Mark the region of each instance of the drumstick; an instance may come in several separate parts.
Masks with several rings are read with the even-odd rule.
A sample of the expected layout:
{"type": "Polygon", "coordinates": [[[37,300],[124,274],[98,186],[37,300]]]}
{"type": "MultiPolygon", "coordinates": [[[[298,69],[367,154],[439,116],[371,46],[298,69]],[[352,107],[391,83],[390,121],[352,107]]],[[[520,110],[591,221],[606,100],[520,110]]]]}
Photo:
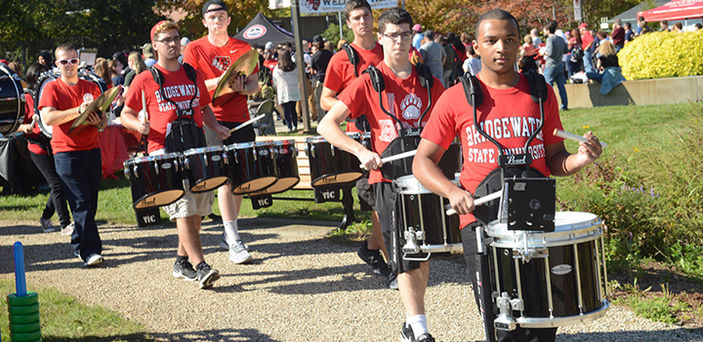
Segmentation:
{"type": "MultiPolygon", "coordinates": [[[[554,129],[554,135],[560,137],[567,139],[569,139],[580,142],[587,142],[588,140],[582,136],[577,135],[569,132],[557,129],[554,129]]],[[[600,141],[601,146],[606,148],[608,144],[602,141],[600,141]]]]}
{"type": "MultiPolygon", "coordinates": [[[[414,156],[416,154],[417,150],[413,150],[387,157],[381,159],[381,163],[384,164],[393,161],[410,157],[414,156]]],[[[364,168],[363,164],[360,164],[359,168],[364,168]]]]}
{"type": "MultiPolygon", "coordinates": [[[[487,195],[474,200],[474,205],[477,206],[482,205],[488,202],[501,197],[502,193],[502,190],[487,195]]],[[[452,208],[445,210],[445,214],[449,216],[454,215],[458,213],[452,208]]]]}
{"type": "Polygon", "coordinates": [[[254,122],[259,120],[263,118],[267,114],[262,114],[260,115],[255,117],[235,127],[231,129],[230,128],[230,133],[231,133],[244,127],[253,123],[254,122]]]}
{"type": "Polygon", "coordinates": [[[140,121],[145,124],[148,119],[148,113],[146,109],[146,102],[144,90],[142,88],[141,93],[142,107],[143,115],[140,115],[140,121]]]}

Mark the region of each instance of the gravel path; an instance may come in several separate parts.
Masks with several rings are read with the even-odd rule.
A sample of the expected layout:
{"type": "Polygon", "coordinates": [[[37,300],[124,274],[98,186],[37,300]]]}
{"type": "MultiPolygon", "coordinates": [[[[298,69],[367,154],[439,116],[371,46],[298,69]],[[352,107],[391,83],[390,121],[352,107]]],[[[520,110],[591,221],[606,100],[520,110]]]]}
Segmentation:
{"type": "MultiPolygon", "coordinates": [[[[5,222],[0,229],[0,278],[13,279],[11,243],[18,240],[25,244],[28,286],[52,286],[88,304],[96,304],[115,310],[127,318],[144,323],[158,339],[174,341],[397,341],[404,316],[397,291],[387,290],[383,278],[372,275],[356,256],[356,245],[331,242],[322,238],[334,225],[312,225],[290,220],[241,219],[242,237],[249,245],[256,260],[252,265],[235,265],[229,262],[227,253],[216,246],[222,229],[206,222],[202,235],[207,261],[223,274],[213,290],[199,290],[195,283],[175,279],[170,275],[175,256],[176,234],[174,226],[145,228],[101,225],[100,230],[105,248],[106,265],[96,269],[86,269],[71,255],[67,237],[57,233],[45,234],[34,224],[5,222]]],[[[473,341],[482,339],[481,323],[461,258],[456,257],[433,260],[426,300],[430,330],[439,341],[473,341]]],[[[558,341],[703,341],[703,337],[676,326],[650,322],[621,307],[612,307],[604,318],[587,324],[559,329],[558,341]]]]}

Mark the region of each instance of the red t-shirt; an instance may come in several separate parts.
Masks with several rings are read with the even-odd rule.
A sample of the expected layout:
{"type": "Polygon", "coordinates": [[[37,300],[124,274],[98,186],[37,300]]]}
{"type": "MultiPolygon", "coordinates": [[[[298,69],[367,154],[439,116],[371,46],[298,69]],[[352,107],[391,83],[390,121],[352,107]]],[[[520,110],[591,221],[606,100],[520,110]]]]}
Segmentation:
{"type": "MultiPolygon", "coordinates": [[[[422,138],[429,140],[447,149],[455,137],[459,135],[462,148],[463,166],[460,177],[460,181],[463,188],[473,193],[478,185],[490,172],[498,167],[497,160],[499,155],[497,147],[481,135],[474,127],[472,107],[467,103],[464,91],[461,83],[447,89],[439,100],[427,125],[421,134],[422,138]]],[[[485,132],[500,142],[506,154],[522,153],[524,145],[530,135],[539,125],[539,105],[531,99],[529,85],[524,75],[520,74],[520,80],[516,87],[505,89],[490,88],[480,81],[484,99],[477,109],[477,117],[485,132]]],[[[545,123],[541,134],[537,135],[528,148],[533,160],[531,166],[549,177],[550,171],[545,160],[545,146],[560,142],[564,139],[552,135],[555,128],[562,129],[555,94],[552,88],[548,86],[548,98],[544,105],[545,123]]],[[[461,215],[461,228],[476,220],[473,215],[461,215]]]]}
{"type": "MultiPolygon", "coordinates": [[[[369,74],[363,74],[355,81],[350,84],[338,97],[350,110],[352,119],[365,114],[370,124],[371,130],[371,137],[373,148],[379,155],[384,151],[391,141],[398,137],[399,128],[396,121],[383,112],[380,106],[378,93],[374,91],[369,74]]],[[[417,127],[417,121],[424,111],[428,103],[427,90],[421,86],[418,74],[414,67],[410,77],[403,79],[398,78],[385,63],[381,62],[377,66],[383,75],[385,86],[383,93],[384,103],[384,108],[403,122],[403,128],[417,127]]],[[[440,81],[435,76],[431,91],[433,108],[444,89],[440,81]]],[[[371,170],[369,177],[369,184],[390,181],[382,177],[380,170],[371,170]]],[[[432,112],[432,107],[424,117],[422,124],[426,123],[432,112]]]]}
{"type": "MultiPolygon", "coordinates": [[[[96,99],[100,96],[101,92],[98,86],[92,82],[80,79],[74,87],[67,84],[59,78],[46,84],[39,102],[38,110],[41,110],[46,107],[52,107],[58,110],[66,110],[80,106],[86,100],[92,100],[96,99]]],[[[54,154],[61,152],[76,151],[84,151],[99,148],[97,127],[92,125],[86,125],[76,128],[69,134],[68,132],[74,120],[58,125],[53,126],[52,131],[51,147],[54,154]]]]}
{"type": "MultiPolygon", "coordinates": [[[[32,122],[32,118],[34,114],[34,99],[29,93],[25,93],[25,110],[26,116],[23,124],[28,124],[32,122]]],[[[39,145],[32,142],[31,140],[27,139],[27,147],[30,152],[37,154],[47,154],[47,152],[39,145]]],[[[36,122],[32,127],[31,133],[27,135],[28,138],[37,137],[42,134],[40,128],[36,122]]]]}
{"type": "MultiPolygon", "coordinates": [[[[246,42],[230,37],[228,43],[221,47],[217,47],[211,44],[205,36],[188,44],[184,52],[183,61],[191,65],[196,69],[202,72],[205,78],[203,79],[210,79],[218,77],[222,74],[242,55],[251,50],[251,46],[246,42]]],[[[231,93],[225,95],[219,96],[210,106],[219,121],[238,122],[244,122],[250,119],[247,104],[247,95],[231,93]]],[[[214,89],[208,94],[212,97],[214,89]]],[[[258,72],[258,67],[257,65],[254,72],[258,72]]]]}
{"type": "MultiPolygon", "coordinates": [[[[339,94],[355,80],[356,78],[353,66],[348,57],[346,51],[342,49],[332,56],[328,64],[325,75],[323,86],[339,94]]],[[[350,44],[357,52],[359,61],[356,69],[359,75],[369,66],[379,64],[383,59],[383,50],[381,45],[376,42],[374,48],[367,50],[362,48],[355,44],[350,44]]],[[[355,126],[353,122],[347,122],[347,132],[360,132],[355,126]]]]}
{"type": "MultiPolygon", "coordinates": [[[[145,96],[147,111],[150,123],[150,131],[148,135],[148,151],[151,152],[163,148],[166,135],[170,123],[178,117],[175,107],[167,100],[162,97],[158,86],[150,72],[143,72],[135,77],[128,90],[125,102],[126,106],[138,112],[142,109],[142,89],[145,96]]],[[[204,82],[203,72],[196,70],[197,87],[188,77],[183,67],[174,72],[167,71],[156,63],[154,66],[160,71],[164,79],[163,89],[166,96],[183,109],[189,108],[191,98],[197,93],[197,95],[193,101],[193,121],[202,128],[202,112],[201,107],[210,103],[211,99],[204,82]]]]}

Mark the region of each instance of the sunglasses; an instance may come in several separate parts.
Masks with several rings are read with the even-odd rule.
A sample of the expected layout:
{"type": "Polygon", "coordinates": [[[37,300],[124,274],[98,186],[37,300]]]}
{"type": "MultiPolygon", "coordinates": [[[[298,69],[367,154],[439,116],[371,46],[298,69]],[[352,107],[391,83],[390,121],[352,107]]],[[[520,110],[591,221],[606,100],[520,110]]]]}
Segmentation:
{"type": "Polygon", "coordinates": [[[73,65],[78,64],[79,60],[79,58],[74,58],[70,59],[66,59],[57,61],[60,63],[60,64],[65,66],[69,64],[69,63],[73,65]]]}

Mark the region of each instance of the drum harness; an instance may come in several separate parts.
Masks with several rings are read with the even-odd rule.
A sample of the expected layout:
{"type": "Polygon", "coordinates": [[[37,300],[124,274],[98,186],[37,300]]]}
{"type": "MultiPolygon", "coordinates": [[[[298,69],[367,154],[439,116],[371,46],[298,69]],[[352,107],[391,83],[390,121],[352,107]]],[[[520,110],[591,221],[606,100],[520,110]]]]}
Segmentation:
{"type": "Polygon", "coordinates": [[[194,84],[195,90],[189,104],[189,109],[182,109],[172,100],[165,94],[163,87],[164,78],[157,68],[153,66],[147,69],[151,72],[153,78],[158,85],[161,96],[175,107],[177,118],[171,123],[172,127],[171,134],[166,136],[164,143],[167,152],[182,152],[189,148],[206,146],[205,139],[203,131],[196,125],[193,119],[193,101],[198,97],[199,92],[196,80],[196,73],[194,68],[187,63],[182,64],[187,76],[194,84]],[[181,136],[174,136],[174,128],[177,127],[181,136]],[[176,142],[180,144],[180,149],[176,146],[176,142]]]}
{"type": "MultiPolygon", "coordinates": [[[[502,145],[482,129],[478,122],[477,113],[477,107],[483,102],[483,95],[479,80],[474,76],[466,75],[459,78],[462,84],[467,102],[472,106],[475,129],[484,137],[496,146],[499,152],[498,164],[499,168],[490,173],[478,186],[474,194],[476,196],[483,196],[496,191],[503,190],[504,197],[506,193],[504,187],[508,178],[517,179],[546,179],[539,171],[529,166],[533,160],[528,151],[529,144],[544,127],[544,103],[547,99],[548,93],[544,77],[534,72],[525,73],[529,86],[532,100],[539,105],[540,115],[540,125],[530,136],[524,146],[522,154],[506,155],[502,145]]],[[[502,216],[503,208],[508,203],[506,198],[501,198],[499,203],[494,200],[476,208],[474,212],[475,217],[480,224],[475,224],[477,245],[476,264],[478,266],[476,290],[477,304],[484,317],[484,327],[487,337],[491,342],[495,338],[493,328],[506,331],[516,330],[517,326],[516,320],[512,315],[512,310],[518,310],[524,304],[518,299],[511,299],[507,293],[500,294],[488,292],[492,289],[490,274],[490,268],[487,247],[493,242],[493,238],[486,235],[485,226],[494,219],[502,216]],[[481,310],[484,303],[487,310],[481,310]]],[[[552,213],[552,231],[553,229],[553,211],[552,213]]],[[[529,256],[524,256],[529,260],[529,256]]]]}

